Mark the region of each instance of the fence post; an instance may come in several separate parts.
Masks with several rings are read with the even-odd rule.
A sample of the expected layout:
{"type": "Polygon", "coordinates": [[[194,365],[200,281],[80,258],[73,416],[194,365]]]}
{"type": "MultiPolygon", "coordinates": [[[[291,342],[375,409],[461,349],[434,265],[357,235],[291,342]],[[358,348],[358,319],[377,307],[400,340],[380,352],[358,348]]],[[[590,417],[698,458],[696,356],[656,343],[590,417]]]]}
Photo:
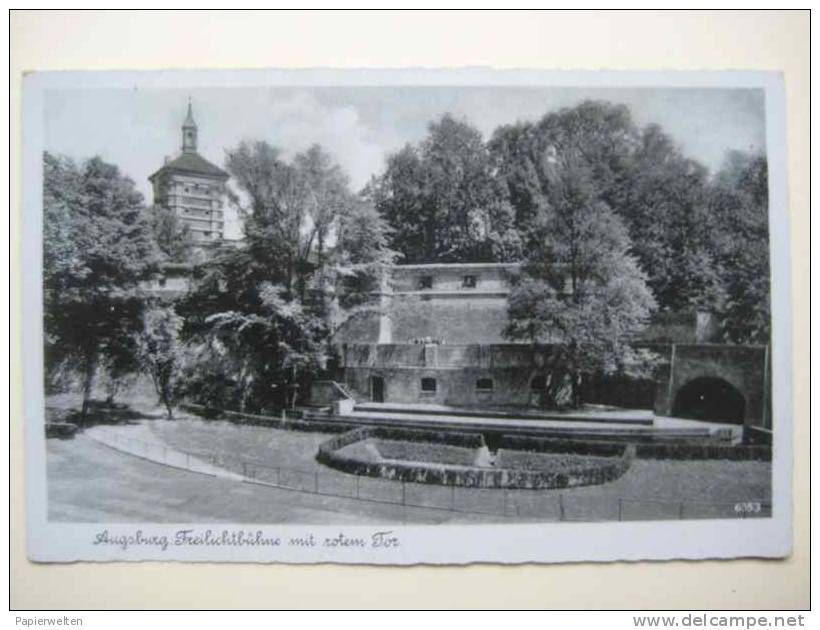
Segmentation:
{"type": "Polygon", "coordinates": [[[247,466],[245,461],[242,461],[242,473],[244,477],[247,477],[247,466]]]}
{"type": "Polygon", "coordinates": [[[186,452],[185,454],[186,458],[186,468],[190,468],[190,454],[186,452]]]}
{"type": "Polygon", "coordinates": [[[560,493],[558,498],[559,500],[559,520],[561,521],[565,520],[565,511],[563,497],[563,493],[560,493]]]}
{"type": "Polygon", "coordinates": [[[360,497],[360,478],[357,474],[356,479],[356,499],[358,500],[360,497]]]}
{"type": "Polygon", "coordinates": [[[679,505],[679,519],[684,519],[684,504],[682,501],[679,505]]]}
{"type": "Polygon", "coordinates": [[[406,505],[405,501],[406,497],[406,482],[402,480],[401,482],[402,496],[402,505],[406,505]]]}
{"type": "Polygon", "coordinates": [[[621,497],[619,497],[618,500],[618,521],[622,521],[622,513],[623,501],[621,497]]]}
{"type": "Polygon", "coordinates": [[[279,486],[280,484],[280,469],[278,466],[275,470],[276,474],[276,485],[279,486]]]}
{"type": "Polygon", "coordinates": [[[455,504],[456,486],[452,484],[451,489],[451,508],[454,512],[455,510],[455,504]]]}
{"type": "Polygon", "coordinates": [[[317,470],[314,474],[315,482],[314,487],[315,493],[317,493],[318,495],[319,489],[319,474],[317,470]]]}

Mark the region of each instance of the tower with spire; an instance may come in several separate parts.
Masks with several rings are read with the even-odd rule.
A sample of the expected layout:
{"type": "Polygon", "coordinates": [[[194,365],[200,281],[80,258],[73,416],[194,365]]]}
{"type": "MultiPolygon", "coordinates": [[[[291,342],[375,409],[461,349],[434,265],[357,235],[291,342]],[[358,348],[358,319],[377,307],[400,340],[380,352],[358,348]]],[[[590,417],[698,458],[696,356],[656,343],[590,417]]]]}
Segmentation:
{"type": "Polygon", "coordinates": [[[198,154],[198,128],[194,118],[192,103],[189,98],[187,113],[182,125],[182,140],[181,153],[173,159],[166,158],[164,165],[148,178],[153,188],[154,204],[176,214],[189,229],[195,241],[199,243],[216,243],[224,239],[224,207],[225,185],[230,175],[198,154]]]}
{"type": "Polygon", "coordinates": [[[183,153],[197,153],[197,127],[193,117],[192,104],[189,97],[187,113],[182,129],[183,133],[183,138],[182,149],[183,153]]]}

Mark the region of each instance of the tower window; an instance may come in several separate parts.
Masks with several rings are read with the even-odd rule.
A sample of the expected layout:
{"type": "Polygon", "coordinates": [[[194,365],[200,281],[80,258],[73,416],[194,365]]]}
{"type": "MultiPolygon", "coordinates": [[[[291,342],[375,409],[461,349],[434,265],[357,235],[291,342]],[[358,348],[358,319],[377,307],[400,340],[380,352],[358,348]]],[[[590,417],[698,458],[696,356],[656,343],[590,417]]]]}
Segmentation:
{"type": "Polygon", "coordinates": [[[478,278],[474,275],[465,275],[462,279],[462,288],[474,288],[477,286],[477,282],[478,278]]]}
{"type": "Polygon", "coordinates": [[[418,289],[422,290],[433,289],[433,277],[430,275],[426,275],[424,276],[420,276],[418,280],[418,289]]]}
{"type": "Polygon", "coordinates": [[[421,391],[424,393],[435,393],[437,390],[437,382],[435,378],[427,377],[421,379],[421,391]]]}

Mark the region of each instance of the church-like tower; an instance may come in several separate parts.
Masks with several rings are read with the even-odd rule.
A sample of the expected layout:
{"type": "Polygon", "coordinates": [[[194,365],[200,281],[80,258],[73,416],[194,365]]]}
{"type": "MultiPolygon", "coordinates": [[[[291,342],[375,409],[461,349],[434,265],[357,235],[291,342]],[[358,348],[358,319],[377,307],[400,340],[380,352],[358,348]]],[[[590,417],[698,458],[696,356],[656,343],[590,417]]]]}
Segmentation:
{"type": "Polygon", "coordinates": [[[198,129],[194,119],[192,106],[189,100],[187,114],[182,126],[182,153],[172,161],[167,159],[164,165],[148,179],[153,187],[154,203],[176,214],[189,228],[195,240],[202,243],[217,242],[224,238],[224,208],[225,184],[229,177],[227,173],[199,155],[197,147],[198,139],[198,129]]]}
{"type": "Polygon", "coordinates": [[[182,149],[183,153],[197,153],[197,134],[198,130],[193,117],[192,105],[189,99],[187,114],[182,128],[183,134],[183,140],[182,149]]]}

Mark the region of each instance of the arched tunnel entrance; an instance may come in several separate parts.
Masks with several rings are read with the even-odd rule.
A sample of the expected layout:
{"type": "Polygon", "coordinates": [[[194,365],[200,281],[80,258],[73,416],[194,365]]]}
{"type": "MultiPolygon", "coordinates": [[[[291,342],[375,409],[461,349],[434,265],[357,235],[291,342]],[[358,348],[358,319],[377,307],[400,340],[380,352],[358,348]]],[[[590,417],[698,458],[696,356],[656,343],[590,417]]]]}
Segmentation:
{"type": "Polygon", "coordinates": [[[703,420],[719,421],[739,424],[743,424],[745,413],[745,399],[739,390],[723,379],[711,377],[700,377],[690,381],[680,388],[675,398],[672,412],[674,416],[703,420]]]}

